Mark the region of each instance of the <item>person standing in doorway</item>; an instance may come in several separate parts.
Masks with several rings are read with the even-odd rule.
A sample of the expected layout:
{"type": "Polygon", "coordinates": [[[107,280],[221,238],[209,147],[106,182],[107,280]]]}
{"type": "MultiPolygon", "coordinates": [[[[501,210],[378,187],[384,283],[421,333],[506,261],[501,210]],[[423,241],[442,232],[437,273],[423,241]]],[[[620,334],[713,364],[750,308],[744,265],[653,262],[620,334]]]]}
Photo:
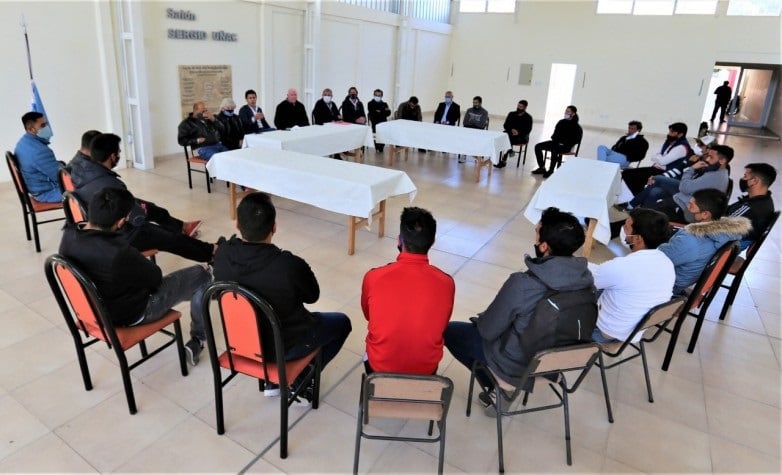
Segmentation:
{"type": "Polygon", "coordinates": [[[713,94],[716,96],[713,112],[710,120],[714,122],[718,109],[720,110],[720,123],[725,122],[725,116],[727,108],[732,96],[732,90],[729,86],[729,81],[724,81],[722,85],[716,88],[713,94]]]}

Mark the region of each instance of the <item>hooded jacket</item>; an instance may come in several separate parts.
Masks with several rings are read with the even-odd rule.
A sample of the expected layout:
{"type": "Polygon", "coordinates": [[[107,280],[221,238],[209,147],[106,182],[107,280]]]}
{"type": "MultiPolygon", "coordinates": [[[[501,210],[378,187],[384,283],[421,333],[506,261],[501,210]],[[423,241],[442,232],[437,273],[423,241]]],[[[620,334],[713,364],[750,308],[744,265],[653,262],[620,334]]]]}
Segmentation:
{"type": "Polygon", "coordinates": [[[303,305],[316,302],[319,297],[319,286],[313,271],[303,259],[279,248],[274,244],[248,242],[233,236],[228,240],[221,238],[214,256],[214,276],[216,281],[233,281],[250,289],[269,302],[279,318],[282,329],[282,339],[286,351],[298,342],[299,338],[316,324],[315,318],[303,305]]]}
{"type": "Polygon", "coordinates": [[[666,254],[673,263],[675,268],[676,278],[673,290],[674,295],[679,295],[688,287],[696,282],[703,270],[717,250],[728,242],[734,240],[739,240],[751,230],[751,222],[745,217],[724,217],[718,220],[689,224],[679,231],[666,243],[659,246],[658,250],[666,254]]]}
{"type": "Polygon", "coordinates": [[[563,291],[571,291],[593,287],[593,278],[587,267],[587,259],[580,257],[549,256],[540,258],[526,256],[525,260],[528,270],[511,274],[487,309],[478,316],[477,327],[483,341],[483,350],[489,367],[504,380],[518,386],[532,355],[520,345],[520,335],[525,331],[533,316],[536,305],[550,290],[563,291]]]}

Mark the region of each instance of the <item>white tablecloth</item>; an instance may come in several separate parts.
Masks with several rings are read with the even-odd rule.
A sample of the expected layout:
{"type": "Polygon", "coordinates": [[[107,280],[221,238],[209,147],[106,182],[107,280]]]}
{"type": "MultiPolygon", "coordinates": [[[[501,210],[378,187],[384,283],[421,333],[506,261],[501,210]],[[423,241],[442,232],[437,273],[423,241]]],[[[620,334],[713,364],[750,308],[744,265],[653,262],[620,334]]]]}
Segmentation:
{"type": "Polygon", "coordinates": [[[576,157],[568,158],[562,166],[537,189],[523,215],[534,224],[538,222],[543,210],[553,206],[581,217],[595,218],[597,222],[593,238],[605,244],[610,240],[610,221],[608,209],[613,204],[620,189],[621,175],[618,164],[576,157]]]}
{"type": "Polygon", "coordinates": [[[289,131],[285,130],[246,135],[244,141],[244,147],[258,147],[277,150],[287,150],[307,154],[325,156],[357,149],[363,146],[374,147],[371,128],[367,126],[347,123],[328,123],[326,124],[295,128],[289,131]]]}
{"type": "Polygon", "coordinates": [[[374,207],[383,200],[393,196],[407,194],[411,203],[417,189],[406,173],[396,170],[287,151],[271,150],[260,148],[247,148],[215,154],[207,164],[207,168],[213,177],[342,214],[370,219],[374,207]]]}
{"type": "Polygon", "coordinates": [[[489,157],[494,164],[498,163],[501,154],[511,148],[507,134],[503,132],[443,125],[431,123],[405,120],[394,120],[377,124],[376,140],[378,143],[440,151],[450,153],[485,157],[489,157]]]}

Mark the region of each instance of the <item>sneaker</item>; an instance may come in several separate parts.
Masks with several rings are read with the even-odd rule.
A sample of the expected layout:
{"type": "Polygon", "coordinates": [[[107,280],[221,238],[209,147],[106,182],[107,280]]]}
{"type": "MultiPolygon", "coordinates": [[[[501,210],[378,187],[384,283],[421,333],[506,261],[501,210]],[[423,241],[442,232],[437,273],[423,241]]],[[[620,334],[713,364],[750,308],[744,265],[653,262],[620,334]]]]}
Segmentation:
{"type": "Polygon", "coordinates": [[[278,384],[269,382],[265,382],[264,387],[264,397],[278,397],[280,393],[279,386],[278,384]]]}
{"type": "Polygon", "coordinates": [[[184,223],[183,228],[183,234],[184,234],[190,237],[196,237],[198,233],[198,230],[202,223],[202,220],[197,220],[193,221],[184,223]]]}
{"type": "Polygon", "coordinates": [[[531,174],[536,175],[541,175],[547,172],[546,171],[544,168],[537,168],[531,172],[531,174]]]}
{"type": "Polygon", "coordinates": [[[292,404],[301,407],[307,407],[311,406],[314,398],[314,383],[312,380],[307,387],[301,390],[301,391],[297,396],[292,399],[292,404]]]}
{"type": "Polygon", "coordinates": [[[462,164],[466,162],[466,158],[463,156],[459,156],[458,161],[458,163],[462,164]]]}
{"type": "Polygon", "coordinates": [[[485,415],[489,417],[496,417],[497,414],[496,409],[496,391],[480,392],[478,396],[479,403],[483,406],[485,415]]]}
{"type": "Polygon", "coordinates": [[[199,340],[195,338],[193,338],[185,344],[185,352],[187,359],[188,363],[192,366],[198,365],[199,360],[199,356],[203,349],[203,348],[199,340]]]}
{"type": "Polygon", "coordinates": [[[504,168],[507,164],[506,160],[504,159],[493,165],[496,168],[504,168]]]}

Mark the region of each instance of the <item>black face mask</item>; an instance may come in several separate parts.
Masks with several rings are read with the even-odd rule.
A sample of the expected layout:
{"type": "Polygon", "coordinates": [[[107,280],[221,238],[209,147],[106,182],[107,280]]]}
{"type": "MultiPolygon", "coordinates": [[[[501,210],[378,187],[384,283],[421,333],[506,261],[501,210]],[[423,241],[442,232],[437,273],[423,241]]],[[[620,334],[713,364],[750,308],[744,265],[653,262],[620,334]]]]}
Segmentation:
{"type": "Polygon", "coordinates": [[[742,177],[739,181],[739,187],[741,192],[746,193],[748,190],[749,184],[748,186],[748,181],[743,178],[742,177]]]}
{"type": "Polygon", "coordinates": [[[534,244],[534,249],[536,257],[536,258],[540,258],[545,256],[544,252],[540,250],[539,244],[535,243],[537,244],[534,244]]]}
{"type": "Polygon", "coordinates": [[[352,101],[353,100],[357,99],[357,94],[350,94],[349,97],[352,101]]]}

